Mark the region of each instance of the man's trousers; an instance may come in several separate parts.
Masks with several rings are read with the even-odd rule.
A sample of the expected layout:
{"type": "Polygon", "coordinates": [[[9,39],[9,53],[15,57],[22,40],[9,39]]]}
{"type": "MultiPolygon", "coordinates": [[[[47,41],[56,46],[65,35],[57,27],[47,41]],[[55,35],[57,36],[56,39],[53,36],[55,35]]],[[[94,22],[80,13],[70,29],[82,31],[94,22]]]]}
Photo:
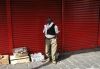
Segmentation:
{"type": "Polygon", "coordinates": [[[45,41],[46,45],[45,43],[46,47],[45,45],[45,53],[47,57],[52,59],[52,61],[56,61],[56,57],[57,45],[57,38],[53,38],[49,39],[47,37],[45,41]]]}

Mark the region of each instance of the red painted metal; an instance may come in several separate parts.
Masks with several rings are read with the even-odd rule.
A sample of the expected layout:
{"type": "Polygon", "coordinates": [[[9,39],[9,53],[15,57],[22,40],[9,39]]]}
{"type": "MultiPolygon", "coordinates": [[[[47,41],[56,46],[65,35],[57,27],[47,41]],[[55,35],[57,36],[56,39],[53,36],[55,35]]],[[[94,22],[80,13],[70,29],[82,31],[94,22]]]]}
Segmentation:
{"type": "Polygon", "coordinates": [[[64,28],[64,32],[61,34],[65,35],[62,37],[64,37],[63,44],[63,49],[66,51],[81,50],[81,49],[96,48],[97,46],[97,40],[98,36],[97,38],[98,26],[98,8],[97,1],[92,1],[82,0],[80,1],[76,0],[78,1],[74,0],[70,1],[71,0],[64,0],[64,18],[63,16],[64,20],[63,23],[64,27],[62,28],[64,28]]]}
{"type": "MultiPolygon", "coordinates": [[[[44,41],[45,43],[44,39],[44,35],[42,31],[43,30],[43,26],[46,22],[48,16],[50,16],[58,26],[60,30],[61,28],[61,0],[45,0],[40,2],[40,0],[28,0],[24,1],[20,0],[11,0],[12,15],[13,31],[14,47],[14,48],[17,47],[26,46],[30,52],[44,52],[45,45],[44,41]]],[[[61,32],[58,37],[59,37],[58,40],[58,46],[59,44],[58,48],[62,48],[61,47],[61,32]]],[[[60,50],[62,49],[58,49],[60,50]]]]}
{"type": "Polygon", "coordinates": [[[9,53],[8,42],[8,28],[7,23],[6,10],[6,0],[0,0],[0,54],[4,54],[9,53]]]}
{"type": "Polygon", "coordinates": [[[100,25],[98,28],[98,10],[97,1],[95,0],[90,1],[88,0],[43,0],[45,1],[39,0],[0,0],[0,39],[0,53],[3,54],[9,54],[11,53],[13,48],[24,46],[26,46],[28,49],[30,53],[37,52],[44,52],[45,44],[44,38],[44,34],[42,33],[43,27],[43,26],[46,22],[47,17],[50,16],[52,17],[54,21],[58,26],[60,30],[60,34],[58,36],[58,49],[60,52],[65,51],[73,51],[82,49],[95,48],[97,47],[97,44],[100,45],[100,35],[99,37],[100,31],[100,25]]]}
{"type": "Polygon", "coordinates": [[[13,45],[12,30],[12,26],[11,17],[11,11],[10,4],[10,0],[6,0],[6,15],[7,19],[8,31],[8,47],[9,51],[8,51],[10,55],[12,53],[13,45]]]}

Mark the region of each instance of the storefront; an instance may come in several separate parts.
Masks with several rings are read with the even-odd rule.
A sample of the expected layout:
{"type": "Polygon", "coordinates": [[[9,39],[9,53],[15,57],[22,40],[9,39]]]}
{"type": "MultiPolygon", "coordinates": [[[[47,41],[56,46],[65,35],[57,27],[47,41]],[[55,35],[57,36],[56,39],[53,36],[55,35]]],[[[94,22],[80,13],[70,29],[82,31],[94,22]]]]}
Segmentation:
{"type": "Polygon", "coordinates": [[[48,16],[50,16],[58,26],[60,31],[60,33],[58,36],[58,49],[60,52],[65,51],[74,51],[78,50],[85,49],[95,48],[100,46],[100,33],[99,9],[99,2],[95,0],[80,0],[82,1],[76,0],[0,0],[0,53],[3,54],[11,54],[13,48],[20,47],[24,46],[27,47],[30,53],[35,52],[44,52],[45,45],[44,42],[44,35],[42,31],[43,30],[43,26],[46,22],[48,16]]]}

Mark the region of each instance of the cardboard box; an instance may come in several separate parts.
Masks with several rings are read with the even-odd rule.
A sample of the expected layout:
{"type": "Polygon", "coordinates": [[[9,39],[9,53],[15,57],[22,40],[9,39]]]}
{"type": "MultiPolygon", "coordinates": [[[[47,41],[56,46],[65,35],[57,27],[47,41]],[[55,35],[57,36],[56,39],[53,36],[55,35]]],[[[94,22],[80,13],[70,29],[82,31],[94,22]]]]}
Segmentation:
{"type": "Polygon", "coordinates": [[[28,56],[21,57],[17,58],[16,57],[12,55],[11,57],[10,55],[10,60],[11,64],[23,63],[27,63],[30,62],[30,57],[28,56]]]}
{"type": "Polygon", "coordinates": [[[2,58],[0,58],[0,64],[9,64],[9,56],[7,55],[2,55],[2,58]]]}

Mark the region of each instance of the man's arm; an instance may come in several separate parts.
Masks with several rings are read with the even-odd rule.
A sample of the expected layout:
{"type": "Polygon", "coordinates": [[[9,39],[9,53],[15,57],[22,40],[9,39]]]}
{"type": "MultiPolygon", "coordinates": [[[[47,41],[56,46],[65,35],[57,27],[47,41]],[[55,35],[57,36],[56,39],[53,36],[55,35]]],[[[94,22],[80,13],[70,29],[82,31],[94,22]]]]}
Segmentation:
{"type": "Polygon", "coordinates": [[[44,24],[43,33],[45,33],[45,26],[44,24]]]}
{"type": "Polygon", "coordinates": [[[55,31],[57,35],[60,31],[59,31],[57,26],[55,24],[55,31]]]}

